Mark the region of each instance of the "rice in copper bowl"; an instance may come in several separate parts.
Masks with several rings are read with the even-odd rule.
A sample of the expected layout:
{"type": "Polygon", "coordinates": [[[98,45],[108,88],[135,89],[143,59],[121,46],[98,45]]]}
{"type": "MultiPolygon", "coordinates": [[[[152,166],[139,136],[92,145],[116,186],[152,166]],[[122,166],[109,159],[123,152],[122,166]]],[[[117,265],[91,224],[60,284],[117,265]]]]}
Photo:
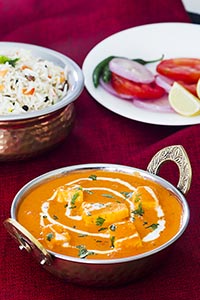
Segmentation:
{"type": "Polygon", "coordinates": [[[78,99],[84,88],[84,78],[83,73],[78,64],[69,57],[52,49],[30,44],[10,42],[0,42],[0,144],[0,161],[11,161],[20,160],[33,157],[44,152],[57,145],[62,144],[63,140],[67,137],[73,126],[75,119],[75,108],[74,101],[78,99]]]}
{"type": "Polygon", "coordinates": [[[66,95],[69,87],[67,76],[68,71],[66,66],[64,69],[52,62],[33,56],[29,50],[25,49],[13,49],[5,53],[0,53],[0,115],[22,114],[28,112],[40,110],[55,104],[66,95]]]}

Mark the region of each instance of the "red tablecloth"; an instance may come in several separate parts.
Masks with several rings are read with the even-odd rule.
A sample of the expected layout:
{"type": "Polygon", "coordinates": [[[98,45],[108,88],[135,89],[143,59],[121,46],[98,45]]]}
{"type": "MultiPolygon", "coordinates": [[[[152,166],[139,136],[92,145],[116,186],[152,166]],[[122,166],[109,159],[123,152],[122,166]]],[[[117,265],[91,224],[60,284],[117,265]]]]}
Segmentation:
{"type": "MultiPolygon", "coordinates": [[[[0,233],[0,300],[31,300],[98,299],[173,300],[200,299],[200,232],[199,228],[200,220],[200,203],[199,199],[200,189],[199,179],[200,153],[199,125],[180,127],[174,127],[150,125],[130,120],[115,114],[100,105],[85,90],[76,102],[77,117],[74,129],[63,144],[42,156],[26,161],[13,162],[0,164],[0,197],[1,205],[0,214],[1,218],[0,233]],[[175,144],[183,144],[190,158],[193,170],[193,182],[187,198],[191,212],[191,217],[189,225],[184,235],[175,245],[168,262],[158,269],[151,275],[137,282],[119,288],[99,289],[75,286],[54,277],[44,270],[27,253],[19,251],[16,244],[7,233],[2,224],[5,219],[10,216],[10,206],[16,192],[27,182],[37,176],[53,169],[75,164],[95,162],[108,162],[129,165],[145,169],[152,156],[163,147],[175,144]]],[[[0,1],[0,40],[5,41],[15,41],[32,43],[52,48],[69,56],[81,66],[86,55],[98,42],[112,34],[121,30],[144,24],[163,22],[190,22],[181,1],[144,0],[140,1],[127,0],[123,1],[108,0],[104,1],[86,1],[80,0],[66,1],[42,0],[44,1],[31,0],[25,1],[24,0],[0,1]]],[[[169,180],[173,180],[173,174],[167,174],[169,180]]]]}

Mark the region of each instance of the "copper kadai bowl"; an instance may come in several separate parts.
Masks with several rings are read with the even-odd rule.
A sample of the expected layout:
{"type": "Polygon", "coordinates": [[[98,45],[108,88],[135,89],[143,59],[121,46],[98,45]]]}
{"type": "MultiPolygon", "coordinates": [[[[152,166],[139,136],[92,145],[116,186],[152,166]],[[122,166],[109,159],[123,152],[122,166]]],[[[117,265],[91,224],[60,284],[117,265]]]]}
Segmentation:
{"type": "Polygon", "coordinates": [[[0,42],[1,51],[12,49],[25,49],[31,51],[32,55],[49,61],[63,68],[66,66],[68,67],[69,83],[69,89],[67,95],[64,97],[56,104],[41,110],[15,115],[0,115],[0,161],[16,160],[31,157],[45,151],[65,139],[72,127],[74,120],[74,101],[78,98],[82,91],[84,86],[84,80],[82,72],[78,65],[68,57],[56,51],[47,48],[29,44],[10,42],[0,42]]]}
{"type": "Polygon", "coordinates": [[[190,163],[187,155],[182,146],[174,145],[165,148],[161,150],[153,157],[148,166],[146,171],[126,166],[111,164],[89,164],[66,167],[52,171],[34,179],[23,187],[14,198],[11,209],[11,218],[5,220],[4,224],[7,230],[11,235],[19,244],[19,248],[27,250],[43,267],[51,273],[72,283],[89,286],[106,287],[126,284],[140,278],[149,273],[153,270],[163,261],[174,242],[179,239],[187,227],[189,219],[189,210],[188,205],[184,196],[188,191],[190,187],[192,172],[190,163]],[[71,171],[76,170],[82,170],[85,169],[103,169],[128,173],[138,172],[143,177],[158,183],[168,189],[177,196],[182,208],[182,223],[177,234],[164,244],[155,249],[145,253],[129,257],[117,259],[107,259],[101,260],[77,258],[63,255],[47,250],[21,225],[16,221],[16,213],[23,197],[33,189],[50,179],[58,178],[71,171]],[[179,169],[179,179],[177,187],[157,175],[161,165],[169,160],[175,162],[179,169]]]}

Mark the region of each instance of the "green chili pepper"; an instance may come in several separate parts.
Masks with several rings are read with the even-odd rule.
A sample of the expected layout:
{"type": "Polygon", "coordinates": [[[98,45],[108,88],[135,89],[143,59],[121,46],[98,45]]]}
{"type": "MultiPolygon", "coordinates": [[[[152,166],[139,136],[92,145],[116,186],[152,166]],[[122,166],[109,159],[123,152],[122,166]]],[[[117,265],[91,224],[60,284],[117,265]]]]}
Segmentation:
{"type": "Polygon", "coordinates": [[[101,75],[104,82],[106,82],[106,83],[110,81],[111,79],[111,72],[109,68],[109,64],[105,65],[105,66],[102,71],[102,75],[101,75]]]}
{"type": "Polygon", "coordinates": [[[98,87],[100,78],[102,74],[103,70],[115,56],[110,56],[108,57],[99,63],[95,68],[92,75],[93,81],[94,86],[97,87],[98,87]]]}
{"type": "Polygon", "coordinates": [[[164,55],[162,55],[161,58],[154,60],[147,61],[139,58],[133,59],[131,60],[134,61],[135,61],[143,65],[150,63],[152,63],[160,61],[164,58],[164,55]]]}
{"type": "MultiPolygon", "coordinates": [[[[110,81],[111,77],[111,72],[109,68],[109,63],[112,59],[118,57],[116,56],[109,56],[100,62],[95,68],[92,75],[93,83],[95,87],[98,87],[100,79],[101,76],[103,80],[106,83],[110,81]]],[[[162,55],[161,58],[154,60],[147,61],[139,58],[133,59],[132,60],[137,62],[143,65],[150,63],[152,63],[157,62],[163,59],[164,55],[162,55]]]]}

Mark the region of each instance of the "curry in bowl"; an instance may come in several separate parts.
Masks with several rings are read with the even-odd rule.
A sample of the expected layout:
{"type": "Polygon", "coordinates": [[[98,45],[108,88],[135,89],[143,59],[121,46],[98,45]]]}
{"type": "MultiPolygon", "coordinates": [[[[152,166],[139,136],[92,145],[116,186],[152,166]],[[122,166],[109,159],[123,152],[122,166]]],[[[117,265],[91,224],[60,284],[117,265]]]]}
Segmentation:
{"type": "Polygon", "coordinates": [[[188,225],[190,213],[188,205],[184,196],[190,189],[192,174],[191,165],[187,154],[181,145],[173,145],[162,149],[154,155],[147,167],[147,171],[128,166],[101,163],[85,164],[65,167],[45,173],[29,182],[16,194],[11,206],[11,218],[4,220],[4,225],[9,233],[19,245],[19,249],[28,251],[46,270],[58,277],[76,284],[101,287],[118,286],[144,277],[164,261],[173,243],[181,237],[188,225]],[[178,166],[179,172],[177,187],[158,175],[161,165],[171,160],[178,166]]]}
{"type": "Polygon", "coordinates": [[[130,172],[125,172],[102,169],[87,169],[83,170],[73,170],[58,178],[51,179],[31,189],[23,198],[17,210],[16,218],[18,222],[26,228],[46,249],[61,254],[86,259],[113,259],[133,256],[153,250],[164,244],[175,236],[178,232],[182,224],[183,210],[182,205],[178,199],[177,195],[157,182],[142,176],[138,171],[130,172]]]}

